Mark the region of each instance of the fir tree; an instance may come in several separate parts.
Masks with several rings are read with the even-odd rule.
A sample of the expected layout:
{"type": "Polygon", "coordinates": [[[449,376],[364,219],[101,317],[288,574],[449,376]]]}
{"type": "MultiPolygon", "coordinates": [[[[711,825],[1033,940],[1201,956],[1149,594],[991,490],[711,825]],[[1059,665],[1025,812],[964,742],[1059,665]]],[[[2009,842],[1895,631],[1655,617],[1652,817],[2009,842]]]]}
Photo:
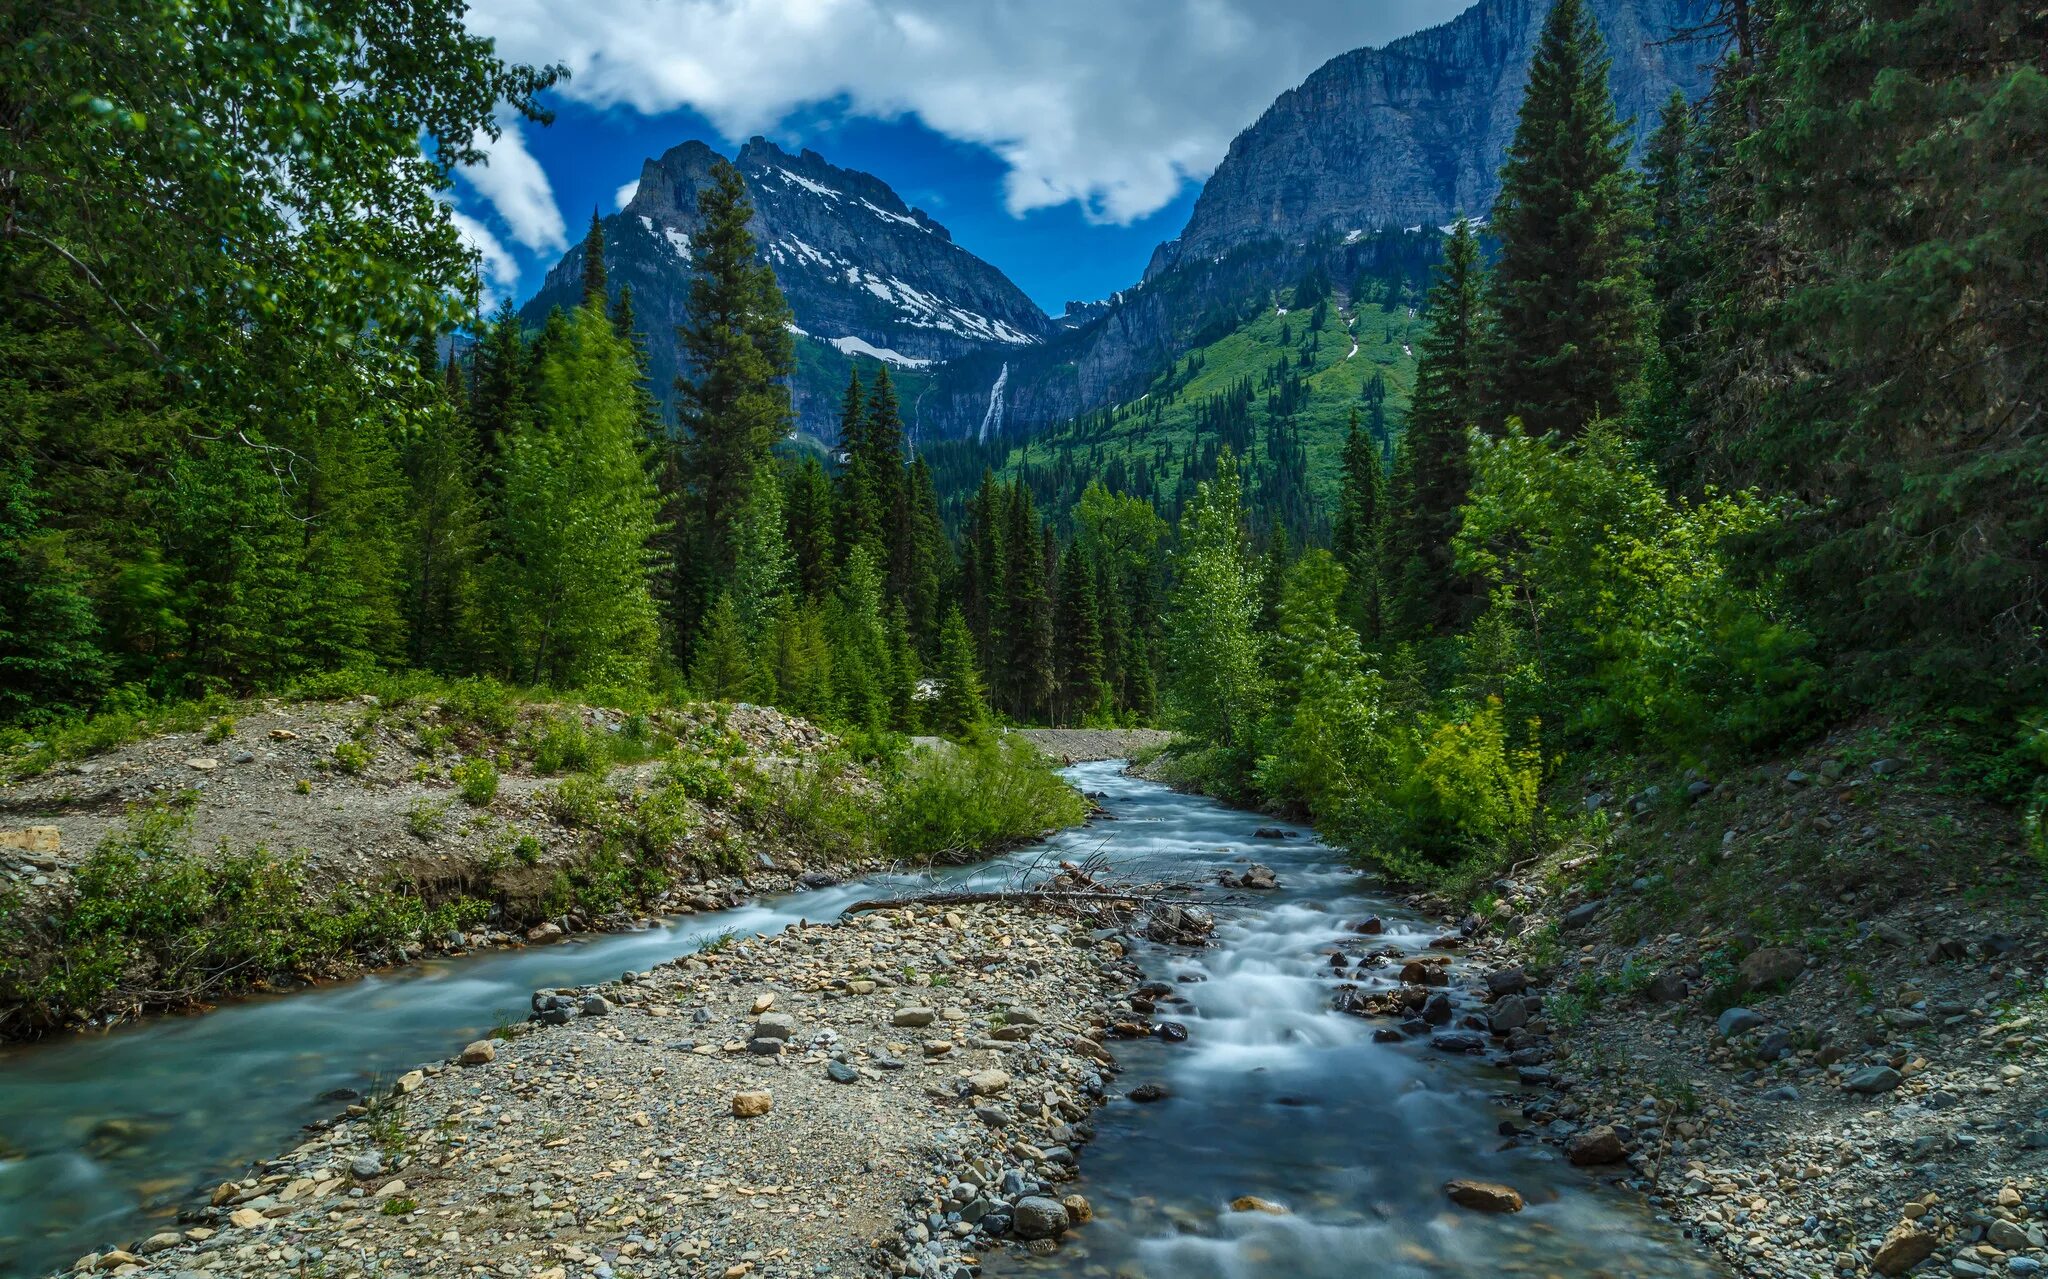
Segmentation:
{"type": "Polygon", "coordinates": [[[1021,482],[1012,486],[1007,496],[1004,536],[1001,687],[1004,710],[1020,721],[1037,722],[1045,715],[1053,686],[1050,610],[1040,526],[1030,491],[1021,482]]]}
{"type": "Polygon", "coordinates": [[[541,359],[535,424],[513,438],[506,462],[504,552],[496,563],[496,594],[510,671],[521,680],[562,685],[644,679],[657,632],[649,584],[649,545],[656,533],[657,497],[643,465],[633,389],[637,371],[630,349],[618,340],[606,316],[595,307],[581,307],[565,320],[562,336],[541,359]]]}
{"type": "Polygon", "coordinates": [[[783,476],[786,537],[792,569],[792,586],[801,597],[815,601],[828,597],[833,587],[836,557],[833,536],[834,500],[830,481],[816,456],[806,456],[800,463],[784,466],[783,476]]]}
{"type": "Polygon", "coordinates": [[[1344,616],[1365,641],[1377,641],[1381,633],[1387,509],[1387,482],[1380,446],[1371,435],[1359,431],[1359,414],[1353,410],[1341,459],[1339,505],[1332,546],[1334,556],[1347,575],[1341,609],[1344,616]]]}
{"type": "Polygon", "coordinates": [[[605,234],[597,213],[594,208],[582,247],[582,286],[581,303],[603,309],[609,305],[607,272],[605,260],[605,234]]]}
{"type": "Polygon", "coordinates": [[[866,442],[867,403],[857,366],[851,372],[842,400],[839,434],[839,450],[842,460],[835,481],[835,520],[839,562],[843,562],[858,548],[864,547],[879,554],[881,532],[876,513],[869,465],[870,455],[866,442]]]}
{"type": "MultiPolygon", "coordinates": [[[[753,214],[740,173],[721,159],[697,202],[703,227],[693,238],[693,277],[687,322],[678,328],[678,341],[693,375],[677,378],[679,418],[685,433],[680,467],[690,576],[679,588],[678,638],[694,633],[696,608],[732,585],[741,547],[740,526],[744,512],[760,512],[757,490],[772,483],[771,448],[787,429],[792,411],[786,379],[794,368],[788,308],[769,268],[758,261],[747,223],[753,214]]],[[[758,521],[749,527],[765,536],[758,521]]]]}
{"type": "Polygon", "coordinates": [[[720,593],[707,615],[689,670],[689,681],[696,696],[709,701],[749,701],[758,696],[761,681],[739,614],[728,593],[720,593]]]}
{"type": "Polygon", "coordinates": [[[403,577],[405,585],[405,618],[411,664],[427,669],[450,671],[462,669],[477,656],[471,634],[478,605],[476,577],[485,537],[475,479],[478,451],[471,425],[460,408],[444,399],[427,405],[418,428],[402,451],[402,467],[406,484],[403,577]]]}
{"type": "Polygon", "coordinates": [[[1428,328],[1421,340],[1408,427],[1400,442],[1399,483],[1388,536],[1389,571],[1396,577],[1386,625],[1403,638],[1419,638],[1456,629],[1477,610],[1472,589],[1455,571],[1452,541],[1469,482],[1467,432],[1480,414],[1480,347],[1483,329],[1482,286],[1476,241],[1469,223],[1461,218],[1446,245],[1444,260],[1428,301],[1428,328]]]}
{"type": "Polygon", "coordinates": [[[940,634],[938,670],[938,695],[932,709],[932,728],[947,737],[964,738],[988,719],[974,639],[968,630],[961,610],[956,606],[948,610],[940,634]]]}
{"type": "Polygon", "coordinates": [[[1055,722],[1068,725],[1081,725],[1104,709],[1105,698],[1103,646],[1093,572],[1078,547],[1070,543],[1062,556],[1054,624],[1056,687],[1055,722]]]}
{"type": "Polygon", "coordinates": [[[507,441],[524,429],[531,419],[530,392],[531,362],[517,316],[508,304],[501,305],[477,345],[472,361],[473,384],[470,396],[471,427],[483,457],[479,479],[494,505],[498,486],[497,469],[501,464],[507,441]]]}
{"type": "Polygon", "coordinates": [[[1615,116],[1604,44],[1584,0],[1555,0],[1539,40],[1490,226],[1501,246],[1490,289],[1493,326],[1488,363],[1492,423],[1519,417],[1531,432],[1556,431],[1571,438],[1596,418],[1617,416],[1642,357],[1641,212],[1623,124],[1615,116]]]}
{"type": "Polygon", "coordinates": [[[0,724],[33,712],[53,716],[82,711],[105,691],[110,665],[98,642],[100,629],[82,578],[64,556],[61,539],[42,530],[42,495],[32,486],[26,462],[0,469],[0,724]]]}

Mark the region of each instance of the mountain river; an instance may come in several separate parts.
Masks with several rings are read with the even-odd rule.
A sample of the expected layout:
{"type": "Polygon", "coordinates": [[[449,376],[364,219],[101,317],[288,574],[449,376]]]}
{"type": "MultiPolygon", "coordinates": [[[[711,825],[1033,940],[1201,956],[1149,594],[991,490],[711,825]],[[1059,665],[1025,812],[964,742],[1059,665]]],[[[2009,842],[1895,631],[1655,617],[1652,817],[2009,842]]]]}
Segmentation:
{"type": "MultiPolygon", "coordinates": [[[[1126,874],[1197,881],[1219,921],[1215,945],[1199,952],[1142,947],[1138,959],[1188,1001],[1159,1010],[1190,1029],[1186,1044],[1119,1043],[1120,1090],[1157,1081],[1170,1095],[1146,1106],[1118,1098],[1098,1113],[1080,1184],[1098,1217],[1048,1259],[988,1255],[987,1272],[1159,1279],[1343,1279],[1473,1275],[1701,1277],[1716,1273],[1638,1204],[1565,1164],[1554,1148],[1499,1136],[1515,1081],[1483,1061],[1431,1051],[1425,1042],[1371,1043],[1371,1023],[1331,1011],[1330,947],[1364,942],[1343,924],[1376,913],[1389,928],[1371,943],[1420,950],[1435,932],[1299,827],[1283,839],[1254,837],[1270,820],[1123,775],[1118,761],[1067,769],[1114,817],[942,877],[954,887],[1007,883],[1057,859],[1098,853],[1126,874]],[[1509,1182],[1528,1199],[1525,1212],[1499,1217],[1452,1207],[1441,1188],[1453,1176],[1509,1182]],[[1215,887],[1216,871],[1250,857],[1277,870],[1281,887],[1261,893],[1215,887]],[[1249,1194],[1285,1210],[1238,1212],[1229,1203],[1249,1194]]],[[[524,1017],[532,989],[597,982],[683,954],[715,935],[768,933],[913,883],[885,876],[672,921],[659,928],[435,961],[365,978],[0,1052],[0,1276],[49,1273],[94,1248],[142,1236],[246,1163],[292,1146],[299,1126],[337,1110],[345,1093],[456,1050],[502,1021],[524,1017]]]]}

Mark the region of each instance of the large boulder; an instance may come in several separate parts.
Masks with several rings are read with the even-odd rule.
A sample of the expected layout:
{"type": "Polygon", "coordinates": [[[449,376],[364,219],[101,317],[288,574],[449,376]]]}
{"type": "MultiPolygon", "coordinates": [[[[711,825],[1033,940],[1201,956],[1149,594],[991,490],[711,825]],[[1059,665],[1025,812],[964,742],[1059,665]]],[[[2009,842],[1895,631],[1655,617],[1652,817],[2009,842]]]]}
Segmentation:
{"type": "Polygon", "coordinates": [[[1753,951],[1742,960],[1737,973],[1737,985],[1741,993],[1769,989],[1791,982],[1803,972],[1806,963],[1805,958],[1799,951],[1785,947],[1765,947],[1753,951]]]}
{"type": "Polygon", "coordinates": [[[1568,1141],[1566,1149],[1568,1158],[1572,1164],[1582,1166],[1609,1164],[1621,1161],[1625,1157],[1626,1149],[1621,1137],[1610,1125],[1599,1125],[1576,1134],[1568,1141]]]}
{"type": "Polygon", "coordinates": [[[1062,1201],[1045,1196],[1033,1195],[1019,1199],[1012,1207],[1012,1231],[1020,1238],[1026,1240],[1056,1238],[1069,1228],[1070,1218],[1062,1201]]]}

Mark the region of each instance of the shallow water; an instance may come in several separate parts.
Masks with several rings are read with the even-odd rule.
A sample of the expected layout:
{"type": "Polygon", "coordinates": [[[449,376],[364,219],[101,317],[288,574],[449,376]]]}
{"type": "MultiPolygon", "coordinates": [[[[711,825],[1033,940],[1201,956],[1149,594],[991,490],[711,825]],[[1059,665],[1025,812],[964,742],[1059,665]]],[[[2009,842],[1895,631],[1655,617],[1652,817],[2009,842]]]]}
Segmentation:
{"type": "MultiPolygon", "coordinates": [[[[1330,1012],[1325,948],[1346,920],[1377,912],[1394,927],[1376,942],[1421,947],[1432,933],[1378,899],[1305,830],[1285,842],[1252,838],[1265,820],[1122,775],[1117,762],[1080,765],[1067,773],[1083,790],[1105,792],[1115,818],[945,877],[959,887],[1024,877],[1048,860],[1100,852],[1131,874],[1214,879],[1214,869],[1252,855],[1281,872],[1281,890],[1219,901],[1219,946],[1193,955],[1147,950],[1143,959],[1161,978],[1203,977],[1179,986],[1192,1005],[1160,1013],[1190,1026],[1187,1045],[1118,1045],[1126,1085],[1158,1079],[1175,1095],[1147,1107],[1118,1100],[1097,1117],[1102,1136],[1082,1160],[1099,1219],[1048,1261],[991,1261],[991,1273],[1031,1268],[1062,1274],[1140,1273],[1155,1279],[1479,1274],[1706,1276],[1634,1203],[1604,1191],[1542,1149],[1495,1152],[1501,1109],[1488,1095],[1513,1083],[1497,1071],[1410,1045],[1372,1045],[1367,1022],[1330,1012]],[[1509,1219],[1451,1209],[1439,1189],[1453,1175],[1508,1180],[1530,1198],[1530,1210],[1509,1219]],[[1228,1200],[1249,1193],[1289,1206],[1289,1217],[1225,1212],[1228,1200]]],[[[0,1053],[0,1275],[47,1273],[98,1247],[131,1242],[249,1162],[295,1145],[299,1126],[340,1109],[321,1097],[446,1056],[502,1021],[524,1017],[532,989],[597,982],[677,956],[722,933],[774,933],[800,918],[831,919],[848,904],[907,884],[901,877],[878,877],[635,932],[437,961],[374,977],[0,1053]]]]}
{"type": "MultiPolygon", "coordinates": [[[[783,896],[729,911],[695,914],[646,931],[581,937],[551,945],[440,959],[352,981],[228,1004],[206,1014],[155,1019],[105,1032],[0,1051],[0,1276],[48,1273],[99,1247],[132,1244],[245,1165],[296,1145],[301,1125],[338,1112],[347,1099],[320,1100],[335,1089],[365,1090],[378,1080],[450,1054],[505,1021],[525,1018],[533,989],[596,983],[685,954],[716,936],[776,933],[800,919],[831,920],[854,901],[925,883],[906,876],[875,876],[833,887],[783,896]]],[[[1044,858],[1082,854],[1100,840],[1085,827],[989,862],[942,873],[950,887],[996,884],[1030,873],[1044,858]]]]}
{"type": "MultiPolygon", "coordinates": [[[[1519,1114],[1501,1098],[1515,1091],[1512,1074],[1414,1043],[1374,1044],[1371,1022],[1328,1010],[1335,984],[1326,952],[1340,941],[1353,951],[1387,944],[1420,951],[1440,930],[1373,892],[1373,881],[1346,868],[1304,828],[1283,841],[1253,837],[1272,821],[1084,767],[1083,786],[1111,792],[1108,852],[1119,861],[1155,858],[1204,881],[1219,923],[1215,946],[1196,952],[1145,947],[1138,956],[1154,978],[1173,983],[1186,1004],[1161,1005],[1155,1017],[1187,1025],[1186,1044],[1117,1044],[1122,1090],[1157,1081],[1170,1089],[1166,1100],[1141,1105],[1118,1099],[1096,1115],[1099,1136],[1083,1155],[1081,1184],[1097,1215],[1050,1259],[989,1258],[989,1275],[1145,1276],[1149,1279],[1341,1279],[1492,1275],[1702,1278],[1717,1273],[1631,1198],[1608,1190],[1540,1144],[1503,1149],[1498,1124],[1519,1114]],[[1443,1195],[1443,1182],[1459,1177],[1506,1182],[1523,1192],[1529,1207],[1510,1217],[1455,1208],[1443,1195]],[[1275,868],[1282,886],[1264,893],[1215,888],[1215,872],[1249,857],[1275,868]],[[1230,1201],[1250,1194],[1290,1210],[1283,1216],[1229,1210],[1230,1201]],[[1369,914],[1387,921],[1387,934],[1364,939],[1342,927],[1369,914]]],[[[1389,984],[1398,962],[1376,973],[1389,984]]]]}

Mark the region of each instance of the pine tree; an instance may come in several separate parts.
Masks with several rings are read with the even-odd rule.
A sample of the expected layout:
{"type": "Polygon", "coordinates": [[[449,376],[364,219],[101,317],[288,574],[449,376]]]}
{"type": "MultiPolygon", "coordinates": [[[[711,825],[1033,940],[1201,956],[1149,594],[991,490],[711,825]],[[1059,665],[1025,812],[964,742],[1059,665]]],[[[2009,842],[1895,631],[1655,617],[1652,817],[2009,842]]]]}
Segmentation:
{"type": "Polygon", "coordinates": [[[1342,614],[1365,641],[1376,642],[1381,635],[1386,551],[1387,481],[1380,447],[1372,435],[1359,431],[1359,413],[1353,410],[1341,459],[1339,506],[1331,548],[1339,566],[1346,571],[1346,587],[1341,606],[1342,614]]]}
{"type": "Polygon", "coordinates": [[[992,472],[984,469],[978,489],[970,502],[963,542],[960,596],[964,617],[976,640],[979,663],[991,685],[1003,688],[1000,614],[1005,586],[1003,575],[1003,497],[992,472]]]}
{"type": "Polygon", "coordinates": [[[836,558],[833,533],[834,503],[831,482],[816,456],[806,456],[801,462],[783,467],[783,478],[786,537],[792,568],[792,588],[804,598],[815,601],[828,597],[833,589],[836,558]]]}
{"type": "Polygon", "coordinates": [[[868,468],[870,453],[866,444],[867,403],[857,367],[851,373],[842,401],[839,435],[839,451],[843,459],[835,481],[835,526],[838,545],[837,560],[842,563],[858,548],[864,547],[879,554],[881,529],[875,511],[871,477],[868,468]]]}
{"type": "Polygon", "coordinates": [[[1103,710],[1107,699],[1103,676],[1105,662],[1093,571],[1078,547],[1070,543],[1062,555],[1057,604],[1053,628],[1057,693],[1054,720],[1062,725],[1080,725],[1103,710]]]}
{"type": "Polygon", "coordinates": [[[1676,90],[1662,109],[1659,126],[1645,148],[1644,165],[1648,186],[1650,245],[1646,271],[1655,339],[1646,346],[1642,393],[1635,411],[1635,432],[1649,455],[1670,471],[1689,469],[1684,442],[1691,424],[1691,393],[1700,376],[1701,289],[1707,272],[1704,241],[1706,211],[1703,160],[1694,132],[1692,109],[1676,90]]]}
{"type": "Polygon", "coordinates": [[[479,478],[494,507],[499,484],[498,475],[507,441],[525,428],[532,418],[529,392],[531,361],[517,316],[508,303],[501,305],[475,349],[472,364],[473,385],[470,396],[472,426],[483,460],[479,478]]]}
{"type": "Polygon", "coordinates": [[[1759,127],[1732,148],[1754,186],[1747,202],[1727,209],[1739,233],[1762,224],[1779,239],[1722,237],[1714,249],[1731,274],[1724,341],[1738,345],[1759,334],[1766,349],[1740,384],[1723,383],[1710,448],[1730,479],[1773,484],[1810,512],[1750,546],[1757,576],[1783,576],[1838,654],[1845,683],[1870,700],[1968,708],[2002,729],[2048,695],[2048,311],[2042,307],[2041,264],[2048,256],[2048,75],[2042,65],[2048,22],[2036,6],[1920,0],[1855,5],[1825,0],[1785,0],[1778,8],[1767,69],[1752,83],[1759,127]],[[1777,281],[1782,297],[1739,292],[1745,277],[1777,281]]]}
{"type": "Polygon", "coordinates": [[[581,303],[603,309],[609,305],[607,270],[604,256],[605,248],[605,235],[597,211],[593,209],[585,240],[582,245],[582,288],[581,303]]]}
{"type": "Polygon", "coordinates": [[[1388,534],[1388,568],[1394,579],[1386,626],[1401,638],[1420,638],[1457,629],[1477,610],[1472,587],[1455,573],[1451,543],[1469,482],[1467,432],[1481,413],[1480,348],[1483,330],[1482,285],[1476,240],[1469,222],[1461,219],[1446,244],[1445,257],[1428,301],[1428,328],[1421,340],[1408,428],[1401,439],[1397,491],[1388,534]]]}
{"type": "Polygon", "coordinates": [[[1004,546],[1001,685],[1004,708],[1015,720],[1039,723],[1046,712],[1053,687],[1051,622],[1042,537],[1032,494],[1020,481],[1008,491],[1003,542],[1004,546]]]}
{"type": "Polygon", "coordinates": [[[534,424],[513,438],[506,460],[504,549],[495,566],[495,595],[510,673],[521,680],[565,686],[596,682],[625,683],[645,678],[657,631],[649,585],[650,544],[656,533],[657,496],[644,468],[633,390],[637,369],[630,349],[617,338],[606,316],[594,307],[578,307],[541,360],[534,424]]]}
{"type": "Polygon", "coordinates": [[[902,540],[904,564],[897,590],[905,608],[911,634],[922,654],[935,655],[940,626],[942,590],[953,571],[951,545],[947,539],[930,468],[920,453],[907,472],[902,540]]]}
{"type": "Polygon", "coordinates": [[[756,260],[754,241],[746,226],[753,212],[739,171],[721,159],[697,202],[703,227],[693,238],[694,267],[688,319],[676,332],[692,375],[677,378],[679,418],[685,433],[680,467],[690,575],[680,586],[675,631],[680,640],[694,634],[697,610],[732,584],[740,550],[739,523],[763,485],[772,484],[771,448],[787,429],[792,412],[786,379],[795,367],[788,308],[770,269],[756,260]]]}
{"type": "Polygon", "coordinates": [[[109,660],[99,644],[100,628],[82,578],[65,557],[61,539],[42,530],[42,496],[33,486],[26,462],[0,468],[0,724],[32,712],[54,716],[85,710],[103,694],[109,674],[109,660]]]}
{"type": "Polygon", "coordinates": [[[706,701],[748,701],[758,697],[761,680],[739,614],[728,593],[720,593],[707,615],[689,670],[689,679],[693,693],[706,701]]]}
{"type": "Polygon", "coordinates": [[[988,713],[985,702],[974,640],[967,627],[961,611],[957,606],[949,609],[941,629],[938,668],[938,696],[932,708],[932,727],[948,738],[962,738],[987,721],[988,713]]]}
{"type": "Polygon", "coordinates": [[[1501,246],[1492,279],[1493,328],[1488,361],[1492,424],[1519,417],[1530,431],[1576,436],[1591,420],[1618,415],[1642,358],[1642,216],[1624,128],[1615,115],[1604,44],[1584,0],[1555,0],[1529,68],[1529,82],[1490,226],[1501,246]]]}
{"type": "Polygon", "coordinates": [[[407,514],[402,572],[405,585],[405,617],[411,665],[446,672],[466,668],[476,657],[471,634],[478,605],[476,579],[486,531],[482,521],[475,474],[479,452],[469,419],[442,391],[440,400],[426,404],[420,423],[402,452],[407,514]]]}

